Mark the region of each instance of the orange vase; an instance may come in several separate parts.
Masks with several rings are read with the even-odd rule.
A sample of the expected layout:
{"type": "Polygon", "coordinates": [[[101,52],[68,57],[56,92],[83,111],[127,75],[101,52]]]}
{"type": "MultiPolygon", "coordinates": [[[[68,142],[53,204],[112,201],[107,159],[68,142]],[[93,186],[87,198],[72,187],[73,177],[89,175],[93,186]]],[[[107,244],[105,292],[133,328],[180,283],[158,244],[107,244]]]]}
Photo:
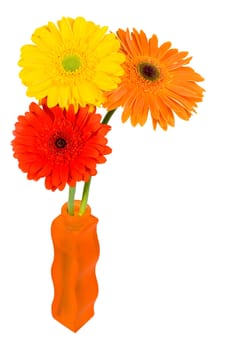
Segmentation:
{"type": "Polygon", "coordinates": [[[60,215],[52,221],[51,232],[54,250],[54,258],[51,271],[54,288],[54,298],[52,304],[52,314],[55,319],[74,332],[84,325],[94,314],[94,304],[98,294],[98,286],[95,271],[96,264],[99,256],[99,244],[96,230],[98,219],[92,215],[89,205],[82,216],[78,216],[80,201],[75,201],[75,212],[74,216],[69,215],[67,211],[67,204],[63,205],[60,215]]]}

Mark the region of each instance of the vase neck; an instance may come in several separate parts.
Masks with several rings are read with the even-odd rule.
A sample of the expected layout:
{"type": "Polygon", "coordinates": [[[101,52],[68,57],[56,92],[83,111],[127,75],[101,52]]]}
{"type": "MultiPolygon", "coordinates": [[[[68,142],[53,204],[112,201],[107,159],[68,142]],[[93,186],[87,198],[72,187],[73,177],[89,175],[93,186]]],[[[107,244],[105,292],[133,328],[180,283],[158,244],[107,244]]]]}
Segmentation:
{"type": "Polygon", "coordinates": [[[61,215],[67,225],[74,227],[85,225],[88,219],[89,220],[92,215],[91,214],[91,209],[89,205],[87,205],[85,212],[82,216],[78,215],[81,202],[82,201],[76,200],[75,199],[74,206],[74,215],[70,215],[68,212],[68,203],[66,203],[62,206],[61,211],[61,215]]]}

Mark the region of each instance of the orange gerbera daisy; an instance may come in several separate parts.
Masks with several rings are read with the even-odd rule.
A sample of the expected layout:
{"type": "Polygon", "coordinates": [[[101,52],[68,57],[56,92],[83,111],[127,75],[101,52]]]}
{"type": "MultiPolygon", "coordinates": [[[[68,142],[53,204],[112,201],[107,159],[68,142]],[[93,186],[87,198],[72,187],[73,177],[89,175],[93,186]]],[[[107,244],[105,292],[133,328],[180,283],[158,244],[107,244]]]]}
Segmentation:
{"type": "Polygon", "coordinates": [[[15,158],[19,160],[19,167],[22,171],[27,173],[28,179],[37,180],[45,176],[45,187],[54,191],[55,189],[63,190],[66,184],[74,187],[77,181],[88,181],[91,176],[96,175],[96,164],[106,162],[105,155],[111,153],[111,149],[107,145],[107,140],[105,136],[110,129],[110,126],[101,124],[101,115],[95,113],[95,110],[90,112],[88,107],[80,108],[76,114],[72,105],[67,111],[57,106],[49,109],[46,105],[40,106],[34,102],[30,104],[29,111],[25,113],[25,116],[19,116],[13,133],[15,137],[12,143],[15,158]]]}
{"type": "Polygon", "coordinates": [[[165,131],[168,125],[175,126],[174,113],[184,120],[188,120],[197,105],[202,99],[204,89],[196,83],[204,79],[190,67],[185,67],[190,61],[192,57],[187,57],[188,52],[180,52],[176,49],[172,49],[170,41],[158,46],[158,40],[155,34],[148,40],[144,32],[135,30],[131,33],[127,30],[118,29],[117,34],[121,42],[121,50],[126,56],[126,61],[122,66],[125,71],[122,81],[116,90],[106,94],[106,98],[105,107],[111,110],[121,106],[123,107],[122,121],[125,122],[130,116],[133,127],[139,123],[142,127],[147,120],[149,111],[151,115],[154,129],[156,128],[157,122],[165,131]]]}

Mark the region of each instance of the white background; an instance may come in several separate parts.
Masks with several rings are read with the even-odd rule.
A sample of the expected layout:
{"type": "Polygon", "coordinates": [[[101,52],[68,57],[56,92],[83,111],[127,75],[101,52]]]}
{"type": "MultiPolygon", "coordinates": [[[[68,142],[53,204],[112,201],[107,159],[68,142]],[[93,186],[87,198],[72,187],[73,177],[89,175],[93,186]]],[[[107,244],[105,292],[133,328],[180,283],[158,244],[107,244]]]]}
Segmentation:
{"type": "MultiPolygon", "coordinates": [[[[231,1],[177,0],[153,0],[112,2],[108,0],[62,1],[41,0],[37,2],[22,0],[18,2],[8,0],[0,5],[0,33],[1,37],[0,62],[0,102],[0,202],[0,350],[79,349],[85,350],[98,349],[215,350],[233,350],[233,184],[232,90],[233,72],[232,35],[233,31],[231,1]],[[93,214],[99,218],[98,230],[101,252],[97,267],[99,294],[96,304],[94,318],[75,334],[61,325],[52,318],[50,310],[53,294],[53,288],[50,274],[53,252],[50,234],[50,225],[68,196],[68,189],[55,193],[45,190],[43,180],[36,182],[26,180],[26,175],[19,170],[11,149],[12,131],[18,115],[26,111],[30,102],[18,77],[19,69],[17,65],[20,47],[30,42],[31,35],[35,28],[64,16],[82,16],[101,25],[108,25],[112,31],[125,27],[143,29],[149,37],[152,33],[157,33],[160,43],[171,40],[174,47],[189,51],[193,58],[190,65],[206,79],[202,85],[206,91],[204,99],[189,123],[176,118],[176,126],[165,132],[159,128],[155,133],[149,120],[144,128],[121,123],[119,110],[111,120],[112,130],[108,141],[113,150],[106,164],[99,166],[97,176],[93,179],[89,201],[93,214]]],[[[76,198],[80,198],[82,187],[80,183],[76,198]]]]}

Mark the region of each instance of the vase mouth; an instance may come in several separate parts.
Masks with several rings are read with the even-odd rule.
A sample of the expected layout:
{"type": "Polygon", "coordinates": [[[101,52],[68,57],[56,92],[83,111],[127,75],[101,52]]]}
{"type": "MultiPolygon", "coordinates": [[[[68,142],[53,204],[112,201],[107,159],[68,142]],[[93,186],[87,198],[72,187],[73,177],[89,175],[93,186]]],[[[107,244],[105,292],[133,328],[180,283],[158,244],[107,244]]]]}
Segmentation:
{"type": "Polygon", "coordinates": [[[75,200],[74,203],[74,215],[70,215],[68,212],[68,203],[66,202],[62,207],[61,212],[64,217],[71,218],[78,217],[80,218],[85,217],[91,215],[91,209],[89,205],[87,205],[85,211],[82,215],[77,215],[79,214],[80,204],[81,206],[81,201],[79,200],[75,200]]]}

